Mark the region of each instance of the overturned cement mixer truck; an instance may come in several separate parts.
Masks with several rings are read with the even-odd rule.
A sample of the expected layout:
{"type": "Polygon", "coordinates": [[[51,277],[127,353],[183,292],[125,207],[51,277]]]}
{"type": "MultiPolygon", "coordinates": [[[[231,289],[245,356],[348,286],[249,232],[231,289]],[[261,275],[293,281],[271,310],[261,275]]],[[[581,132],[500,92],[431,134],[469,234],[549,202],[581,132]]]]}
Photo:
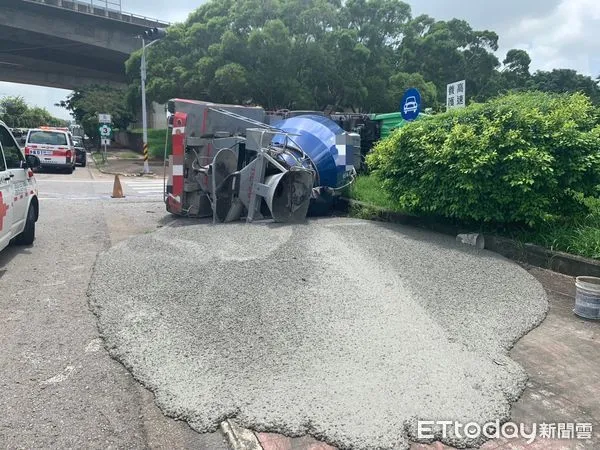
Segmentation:
{"type": "Polygon", "coordinates": [[[310,209],[314,211],[322,210],[346,186],[352,183],[355,177],[354,161],[360,161],[360,135],[353,133],[347,133],[329,118],[316,115],[302,115],[271,123],[263,108],[219,104],[174,98],[168,104],[169,126],[172,130],[172,154],[168,158],[168,180],[166,184],[165,201],[167,210],[173,214],[191,217],[212,217],[214,222],[229,222],[245,218],[247,222],[271,217],[275,222],[297,222],[305,219],[310,209]]]}

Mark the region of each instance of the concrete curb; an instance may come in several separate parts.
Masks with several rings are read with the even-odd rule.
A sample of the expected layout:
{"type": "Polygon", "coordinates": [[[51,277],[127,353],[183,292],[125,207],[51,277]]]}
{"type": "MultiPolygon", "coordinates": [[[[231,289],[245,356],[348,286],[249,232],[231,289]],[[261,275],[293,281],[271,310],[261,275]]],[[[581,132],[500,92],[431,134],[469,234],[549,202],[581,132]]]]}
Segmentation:
{"type": "MultiPolygon", "coordinates": [[[[561,252],[553,251],[537,245],[524,243],[507,238],[491,235],[485,235],[485,249],[498,253],[507,258],[515,261],[550,270],[570,276],[591,276],[600,277],[600,261],[561,252]]],[[[427,229],[444,234],[453,235],[474,231],[437,223],[431,220],[391,211],[359,201],[342,197],[338,199],[337,208],[346,212],[353,206],[368,208],[376,216],[371,220],[379,220],[384,222],[395,223],[427,229]]]]}
{"type": "Polygon", "coordinates": [[[241,427],[232,422],[232,421],[228,419],[220,423],[220,428],[227,440],[230,446],[234,450],[264,450],[253,431],[241,427]]]}

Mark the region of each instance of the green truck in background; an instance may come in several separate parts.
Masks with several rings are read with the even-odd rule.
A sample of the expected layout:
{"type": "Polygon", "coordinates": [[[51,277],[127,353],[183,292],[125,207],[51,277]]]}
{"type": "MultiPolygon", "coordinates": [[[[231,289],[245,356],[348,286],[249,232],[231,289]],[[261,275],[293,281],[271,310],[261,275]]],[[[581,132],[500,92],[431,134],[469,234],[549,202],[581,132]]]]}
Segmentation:
{"type": "MultiPolygon", "coordinates": [[[[347,132],[354,132],[359,134],[361,138],[361,163],[356,165],[358,171],[365,170],[365,159],[367,154],[371,151],[373,147],[379,140],[387,138],[393,131],[404,126],[408,122],[403,119],[400,112],[391,112],[393,113],[373,114],[349,113],[335,113],[328,116],[347,132]]],[[[430,115],[426,113],[421,113],[417,120],[430,115]]]]}
{"type": "MultiPolygon", "coordinates": [[[[389,136],[394,130],[402,127],[408,122],[403,119],[400,112],[391,113],[377,114],[373,115],[372,120],[379,123],[380,138],[383,139],[389,136]]],[[[420,113],[417,120],[428,116],[428,114],[420,113]]]]}

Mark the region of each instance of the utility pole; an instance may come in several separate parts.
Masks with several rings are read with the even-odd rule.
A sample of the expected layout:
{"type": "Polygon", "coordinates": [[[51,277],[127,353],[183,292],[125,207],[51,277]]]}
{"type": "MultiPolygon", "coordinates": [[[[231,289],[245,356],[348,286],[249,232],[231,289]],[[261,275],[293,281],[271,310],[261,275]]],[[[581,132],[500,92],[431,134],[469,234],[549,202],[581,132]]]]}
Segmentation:
{"type": "Polygon", "coordinates": [[[144,174],[149,174],[150,172],[148,160],[149,156],[147,124],[147,114],[146,91],[145,85],[147,74],[146,49],[156,42],[157,42],[167,34],[165,29],[155,27],[145,31],[142,37],[141,79],[142,109],[143,142],[144,166],[144,174]],[[150,42],[147,46],[146,44],[146,39],[150,42]]]}
{"type": "Polygon", "coordinates": [[[146,93],[145,87],[146,77],[146,59],[145,55],[146,47],[144,38],[142,38],[142,49],[141,72],[141,82],[142,104],[143,139],[144,168],[144,174],[150,174],[148,159],[148,147],[147,124],[147,116],[146,93]]]}

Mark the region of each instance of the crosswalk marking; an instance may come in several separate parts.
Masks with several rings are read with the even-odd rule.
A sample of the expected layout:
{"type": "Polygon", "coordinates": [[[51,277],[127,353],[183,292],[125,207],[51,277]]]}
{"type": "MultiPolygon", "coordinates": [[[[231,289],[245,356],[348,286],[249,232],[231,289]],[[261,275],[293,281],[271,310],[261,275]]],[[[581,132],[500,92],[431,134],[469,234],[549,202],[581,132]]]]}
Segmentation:
{"type": "Polygon", "coordinates": [[[133,181],[135,180],[128,181],[124,181],[125,186],[129,189],[133,190],[138,194],[163,194],[164,182],[161,178],[160,180],[144,181],[133,181]]]}

